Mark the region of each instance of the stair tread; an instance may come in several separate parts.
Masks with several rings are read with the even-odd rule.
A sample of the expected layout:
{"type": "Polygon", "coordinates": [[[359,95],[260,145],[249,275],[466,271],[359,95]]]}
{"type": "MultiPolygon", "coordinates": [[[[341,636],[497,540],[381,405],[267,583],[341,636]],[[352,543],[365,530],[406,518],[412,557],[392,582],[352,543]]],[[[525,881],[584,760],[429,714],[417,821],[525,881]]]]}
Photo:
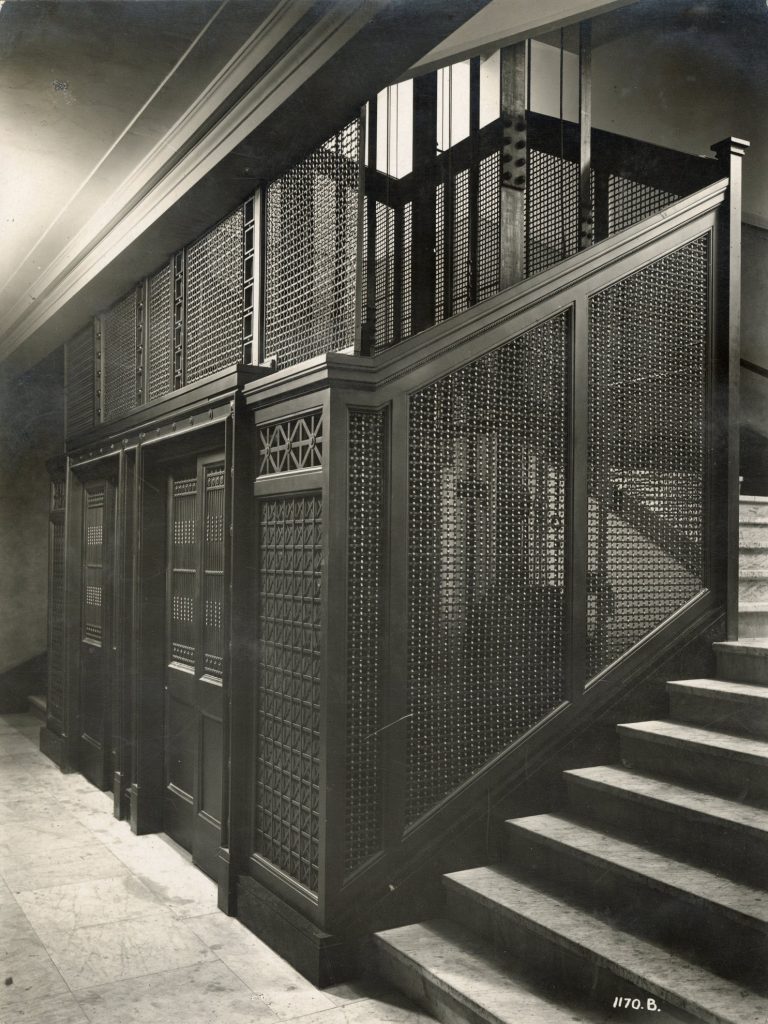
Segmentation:
{"type": "Polygon", "coordinates": [[[739,570],[739,580],[768,580],[768,568],[753,567],[755,568],[744,568],[739,570]]]}
{"type": "Polygon", "coordinates": [[[712,646],[716,651],[719,650],[725,653],[747,656],[757,656],[764,655],[768,658],[768,639],[752,638],[742,639],[742,640],[714,642],[712,646]]]}
{"type": "Polygon", "coordinates": [[[525,920],[533,927],[564,947],[582,951],[601,964],[613,969],[624,978],[656,997],[709,1021],[726,1021],[735,1024],[764,1024],[768,1017],[768,1000],[735,983],[722,978],[702,967],[688,962],[665,948],[626,932],[556,897],[550,896],[515,878],[500,866],[470,869],[445,876],[446,884],[472,893],[485,903],[502,907],[508,913],[525,920]]]}
{"type": "Polygon", "coordinates": [[[669,681],[666,687],[686,692],[706,693],[733,699],[745,698],[758,701],[768,701],[768,687],[759,684],[711,679],[686,679],[669,681]]]}
{"type": "Polygon", "coordinates": [[[660,805],[673,805],[701,817],[755,832],[761,837],[768,839],[768,816],[763,808],[759,808],[707,792],[695,790],[679,784],[643,774],[621,766],[600,766],[567,771],[563,774],[591,786],[618,790],[632,798],[660,805]]]}
{"type": "Polygon", "coordinates": [[[768,762],[768,742],[751,737],[732,734],[674,721],[665,720],[621,724],[617,726],[618,732],[630,735],[643,734],[667,742],[694,746],[724,755],[732,755],[742,760],[758,763],[768,762]]]}
{"type": "Polygon", "coordinates": [[[747,601],[739,600],[738,607],[739,611],[757,612],[768,611],[768,601],[747,601]]]}
{"type": "Polygon", "coordinates": [[[768,891],[734,881],[709,871],[674,859],[646,847],[557,815],[541,814],[507,821],[508,828],[534,836],[561,849],[565,848],[616,873],[640,878],[645,884],[674,896],[682,895],[694,901],[713,905],[730,917],[768,931],[768,891]]]}
{"type": "Polygon", "coordinates": [[[508,1024],[518,1024],[522,1021],[545,1021],[549,1024],[568,1024],[604,1020],[604,1015],[575,1010],[573,1004],[565,1005],[549,998],[533,985],[512,973],[514,966],[488,943],[457,923],[442,918],[396,928],[377,934],[376,939],[401,959],[418,965],[440,989],[448,992],[462,1003],[483,1010],[483,1020],[508,1024]]]}

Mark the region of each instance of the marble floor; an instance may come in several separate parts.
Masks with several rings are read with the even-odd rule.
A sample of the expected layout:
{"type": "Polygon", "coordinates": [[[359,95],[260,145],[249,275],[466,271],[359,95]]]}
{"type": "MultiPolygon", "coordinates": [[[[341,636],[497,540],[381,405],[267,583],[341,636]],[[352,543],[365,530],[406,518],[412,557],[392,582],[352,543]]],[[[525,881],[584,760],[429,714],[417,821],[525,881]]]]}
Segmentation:
{"type": "Polygon", "coordinates": [[[0,716],[0,961],[1,970],[0,1024],[235,1024],[301,1021],[307,1024],[424,1024],[431,1019],[374,980],[317,990],[238,922],[217,911],[215,885],[192,865],[188,855],[164,835],[134,836],[127,824],[113,819],[110,799],[78,775],[63,775],[38,749],[39,721],[26,715],[0,716]]]}

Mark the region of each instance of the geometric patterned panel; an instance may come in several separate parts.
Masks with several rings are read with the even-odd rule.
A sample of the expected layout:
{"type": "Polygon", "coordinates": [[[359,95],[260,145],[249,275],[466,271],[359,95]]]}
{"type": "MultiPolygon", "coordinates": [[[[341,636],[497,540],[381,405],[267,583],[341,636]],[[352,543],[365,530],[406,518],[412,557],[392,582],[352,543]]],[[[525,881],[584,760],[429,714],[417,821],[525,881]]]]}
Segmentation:
{"type": "Polygon", "coordinates": [[[102,484],[87,488],[85,492],[83,560],[82,605],[83,638],[101,644],[103,628],[102,614],[104,513],[105,509],[105,486],[102,484]]]}
{"type": "Polygon", "coordinates": [[[138,386],[137,367],[137,296],[134,288],[103,316],[103,373],[104,419],[112,419],[129,411],[139,404],[137,390],[138,386]]]}
{"type": "Polygon", "coordinates": [[[260,426],[258,447],[259,455],[258,476],[270,475],[304,469],[318,468],[322,466],[322,411],[316,411],[291,419],[260,426]]]}
{"type": "Polygon", "coordinates": [[[525,269],[526,277],[536,274],[576,253],[579,247],[579,167],[575,161],[535,149],[529,149],[529,184],[526,192],[527,210],[525,269]]]}
{"type": "Polygon", "coordinates": [[[232,214],[186,249],[186,360],[185,383],[190,383],[226,367],[240,362],[242,358],[243,326],[243,209],[239,206],[232,214]]]}
{"type": "Polygon", "coordinates": [[[66,437],[71,438],[92,429],[94,425],[94,344],[93,331],[89,329],[70,341],[66,345],[66,437]]]}
{"type": "Polygon", "coordinates": [[[570,329],[567,315],[561,314],[410,395],[409,420],[408,641],[407,822],[415,820],[564,700],[563,642],[565,503],[565,453],[567,445],[566,371],[570,329]]]}
{"type": "Polygon", "coordinates": [[[225,472],[223,464],[205,466],[204,489],[203,538],[203,600],[204,604],[203,633],[204,671],[221,679],[223,673],[224,639],[223,624],[223,611],[224,543],[225,533],[224,520],[225,493],[224,484],[225,472]]]}
{"type": "Polygon", "coordinates": [[[610,174],[608,184],[608,232],[612,235],[653,215],[678,200],[679,196],[624,177],[610,174]]]}
{"type": "Polygon", "coordinates": [[[195,667],[195,617],[197,594],[197,482],[195,475],[187,478],[172,480],[172,494],[170,548],[171,597],[170,604],[170,659],[174,662],[195,667]]]}
{"type": "Polygon", "coordinates": [[[383,640],[383,604],[385,541],[385,418],[383,412],[357,409],[349,412],[349,462],[347,641],[347,717],[345,867],[350,872],[381,847],[381,794],[379,737],[383,640]]]}
{"type": "Polygon", "coordinates": [[[167,264],[148,280],[148,328],[146,365],[147,369],[146,396],[147,401],[151,401],[171,392],[173,388],[173,329],[172,276],[170,264],[167,264]]]}
{"type": "Polygon", "coordinates": [[[48,619],[49,623],[48,664],[48,717],[61,723],[63,712],[64,644],[64,579],[65,545],[64,522],[60,519],[50,524],[50,557],[49,600],[48,619]]]}
{"type": "Polygon", "coordinates": [[[589,667],[591,676],[607,666],[698,593],[703,587],[703,515],[709,252],[707,236],[702,236],[603,290],[590,300],[589,373],[589,667]]]}
{"type": "Polygon", "coordinates": [[[354,343],[358,227],[359,119],[355,120],[268,186],[266,218],[265,349],[267,356],[276,355],[279,368],[293,365],[325,352],[338,350],[354,343]]]}
{"type": "Polygon", "coordinates": [[[254,847],[257,853],[311,891],[318,891],[318,866],[320,754],[320,655],[322,564],[322,498],[315,494],[307,496],[270,498],[259,501],[258,651],[259,655],[254,847]]]}

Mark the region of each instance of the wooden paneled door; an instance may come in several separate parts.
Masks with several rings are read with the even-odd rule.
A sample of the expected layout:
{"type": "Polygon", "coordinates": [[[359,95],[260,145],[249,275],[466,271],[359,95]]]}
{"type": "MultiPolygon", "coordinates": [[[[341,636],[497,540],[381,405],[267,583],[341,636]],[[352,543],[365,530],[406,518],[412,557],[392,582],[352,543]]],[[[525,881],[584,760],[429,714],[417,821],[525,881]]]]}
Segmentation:
{"type": "Polygon", "coordinates": [[[86,482],[82,492],[83,507],[82,516],[83,526],[81,568],[80,664],[78,704],[78,747],[79,767],[84,776],[101,789],[107,789],[111,784],[111,757],[112,745],[110,716],[111,702],[111,619],[115,514],[114,485],[110,480],[103,479],[86,482]]]}
{"type": "Polygon", "coordinates": [[[223,636],[225,475],[223,455],[202,457],[173,471],[168,478],[168,522],[166,604],[165,743],[163,825],[166,832],[193,855],[193,861],[214,879],[218,876],[223,770],[223,636]]]}

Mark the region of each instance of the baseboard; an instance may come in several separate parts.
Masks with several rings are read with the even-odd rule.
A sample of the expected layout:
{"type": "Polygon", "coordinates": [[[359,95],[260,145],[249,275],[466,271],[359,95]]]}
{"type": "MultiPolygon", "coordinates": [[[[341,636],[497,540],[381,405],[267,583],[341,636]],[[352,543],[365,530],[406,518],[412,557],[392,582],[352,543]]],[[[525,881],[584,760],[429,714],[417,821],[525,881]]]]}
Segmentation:
{"type": "Polygon", "coordinates": [[[22,713],[29,711],[29,698],[34,694],[47,692],[47,650],[38,654],[15,666],[0,673],[0,714],[22,713]]]}
{"type": "Polygon", "coordinates": [[[237,918],[318,988],[322,988],[348,980],[359,974],[359,966],[353,949],[339,937],[323,931],[251,877],[240,875],[238,879],[237,918]]]}
{"type": "Polygon", "coordinates": [[[68,763],[66,751],[66,743],[64,738],[51,730],[48,726],[43,726],[40,731],[39,743],[41,752],[52,760],[64,773],[71,774],[77,770],[68,763]]]}

